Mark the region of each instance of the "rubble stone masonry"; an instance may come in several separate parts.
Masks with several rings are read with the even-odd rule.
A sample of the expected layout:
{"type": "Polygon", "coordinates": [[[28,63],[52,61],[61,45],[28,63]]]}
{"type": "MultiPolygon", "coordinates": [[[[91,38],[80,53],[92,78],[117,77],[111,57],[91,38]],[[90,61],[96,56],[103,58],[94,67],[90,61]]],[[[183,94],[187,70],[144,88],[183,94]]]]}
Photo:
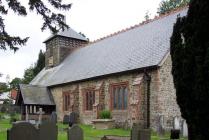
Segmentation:
{"type": "MultiPolygon", "coordinates": [[[[100,111],[104,109],[110,110],[113,118],[116,122],[116,126],[123,127],[131,127],[134,122],[139,122],[142,124],[146,125],[147,111],[147,89],[147,84],[144,78],[143,79],[144,73],[141,71],[138,71],[114,75],[81,82],[77,83],[70,83],[63,86],[53,87],[50,89],[55,101],[56,105],[56,110],[58,114],[58,118],[61,122],[64,115],[69,114],[71,110],[67,111],[63,111],[63,102],[62,91],[68,91],[74,95],[73,102],[75,109],[79,114],[81,123],[90,124],[92,120],[98,117],[97,111],[100,111]],[[111,95],[111,84],[117,84],[124,83],[124,82],[128,84],[128,106],[126,110],[113,110],[111,107],[111,103],[112,99],[110,95],[111,95]],[[84,100],[85,90],[90,88],[95,90],[95,103],[94,108],[100,109],[98,110],[86,111],[84,108],[84,100]]],[[[172,78],[171,71],[171,59],[169,55],[160,67],[148,72],[151,77],[150,90],[150,119],[151,127],[156,130],[157,124],[157,119],[159,115],[163,115],[166,121],[167,127],[170,127],[174,116],[180,116],[179,108],[176,103],[175,91],[172,78]]]]}

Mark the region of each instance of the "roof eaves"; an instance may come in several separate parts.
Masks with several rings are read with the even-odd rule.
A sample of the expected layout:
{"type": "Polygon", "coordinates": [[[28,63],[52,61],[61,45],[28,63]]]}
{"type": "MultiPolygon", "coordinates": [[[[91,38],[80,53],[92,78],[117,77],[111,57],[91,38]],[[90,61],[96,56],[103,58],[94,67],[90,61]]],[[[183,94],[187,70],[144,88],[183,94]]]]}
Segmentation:
{"type": "Polygon", "coordinates": [[[44,41],[42,42],[45,43],[55,38],[56,37],[61,37],[70,38],[83,41],[85,42],[89,42],[88,41],[87,39],[80,39],[71,37],[63,36],[65,35],[56,34],[50,37],[44,41]]]}
{"type": "Polygon", "coordinates": [[[124,71],[113,73],[102,75],[97,76],[83,79],[73,81],[57,84],[49,85],[47,86],[48,88],[55,87],[68,84],[77,83],[86,81],[90,80],[97,79],[110,76],[115,75],[119,75],[125,73],[136,72],[136,71],[140,72],[144,72],[144,70],[153,70],[158,68],[160,66],[158,65],[151,65],[153,66],[149,66],[141,68],[134,69],[126,71],[124,71]]]}
{"type": "Polygon", "coordinates": [[[166,60],[170,53],[170,49],[169,49],[162,58],[161,60],[158,64],[158,66],[162,66],[166,60]]]}

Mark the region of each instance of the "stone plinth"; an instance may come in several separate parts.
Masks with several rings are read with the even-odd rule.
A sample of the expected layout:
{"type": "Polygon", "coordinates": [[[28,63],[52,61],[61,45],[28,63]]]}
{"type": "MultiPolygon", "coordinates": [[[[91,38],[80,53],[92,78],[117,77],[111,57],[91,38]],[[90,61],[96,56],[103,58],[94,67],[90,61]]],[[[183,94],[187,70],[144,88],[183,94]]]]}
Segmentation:
{"type": "Polygon", "coordinates": [[[110,129],[114,127],[114,124],[115,120],[111,119],[94,119],[96,120],[92,120],[92,121],[94,128],[102,130],[105,129],[110,129]]]}

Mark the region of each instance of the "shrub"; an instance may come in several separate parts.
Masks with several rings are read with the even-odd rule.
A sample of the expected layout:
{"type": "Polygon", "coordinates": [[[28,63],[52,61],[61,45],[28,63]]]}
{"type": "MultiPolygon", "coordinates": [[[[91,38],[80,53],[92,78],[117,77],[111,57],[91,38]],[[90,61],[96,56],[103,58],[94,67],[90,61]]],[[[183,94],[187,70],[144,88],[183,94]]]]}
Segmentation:
{"type": "Polygon", "coordinates": [[[10,123],[12,123],[20,120],[20,118],[19,114],[18,114],[12,113],[14,114],[10,114],[10,123]]]}
{"type": "Polygon", "coordinates": [[[100,119],[111,119],[111,112],[108,110],[104,110],[102,111],[101,111],[99,115],[100,119]]]}
{"type": "Polygon", "coordinates": [[[2,106],[1,111],[3,113],[7,112],[6,111],[6,107],[4,106],[2,106]]]}
{"type": "Polygon", "coordinates": [[[17,118],[13,117],[10,118],[10,123],[16,122],[17,120],[17,118]]]}

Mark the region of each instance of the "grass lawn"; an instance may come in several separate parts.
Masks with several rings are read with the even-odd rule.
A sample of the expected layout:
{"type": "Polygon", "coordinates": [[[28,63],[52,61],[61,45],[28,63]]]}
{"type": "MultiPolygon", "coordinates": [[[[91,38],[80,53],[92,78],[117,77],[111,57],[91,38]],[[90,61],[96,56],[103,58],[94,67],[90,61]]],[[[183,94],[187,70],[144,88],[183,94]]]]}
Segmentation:
{"type": "MultiPolygon", "coordinates": [[[[80,126],[84,131],[84,140],[99,140],[105,135],[115,135],[126,136],[130,136],[130,130],[117,129],[99,130],[93,129],[92,126],[88,125],[80,125],[80,126]]],[[[1,119],[0,122],[0,140],[6,140],[6,130],[12,127],[11,126],[9,119],[1,119]]],[[[68,128],[68,125],[63,125],[62,123],[58,123],[58,131],[59,129],[58,136],[58,140],[67,140],[67,133],[66,129],[68,128]]],[[[159,140],[164,139],[162,140],[167,140],[169,139],[169,135],[168,133],[165,137],[161,138],[155,133],[152,133],[152,140],[159,140]]],[[[183,138],[182,138],[181,140],[187,140],[183,138]]]]}

